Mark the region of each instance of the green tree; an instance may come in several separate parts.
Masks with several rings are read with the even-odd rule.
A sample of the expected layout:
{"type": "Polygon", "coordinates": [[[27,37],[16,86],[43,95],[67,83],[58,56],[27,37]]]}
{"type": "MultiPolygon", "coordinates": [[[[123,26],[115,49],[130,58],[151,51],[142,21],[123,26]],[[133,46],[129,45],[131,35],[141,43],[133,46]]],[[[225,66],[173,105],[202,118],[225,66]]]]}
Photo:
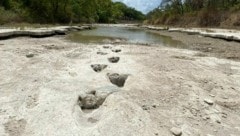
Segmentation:
{"type": "Polygon", "coordinates": [[[7,11],[8,10],[11,8],[10,1],[8,0],[1,0],[0,2],[0,6],[4,7],[7,11]]]}

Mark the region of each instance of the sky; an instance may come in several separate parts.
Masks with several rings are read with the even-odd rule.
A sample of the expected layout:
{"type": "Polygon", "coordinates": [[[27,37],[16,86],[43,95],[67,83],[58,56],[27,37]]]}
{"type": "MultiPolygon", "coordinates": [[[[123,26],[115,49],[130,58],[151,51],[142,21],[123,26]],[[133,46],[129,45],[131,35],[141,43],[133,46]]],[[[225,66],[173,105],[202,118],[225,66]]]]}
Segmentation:
{"type": "Polygon", "coordinates": [[[144,13],[145,14],[152,10],[153,9],[159,6],[161,2],[161,0],[112,0],[115,1],[119,1],[124,3],[128,6],[132,7],[144,13]]]}

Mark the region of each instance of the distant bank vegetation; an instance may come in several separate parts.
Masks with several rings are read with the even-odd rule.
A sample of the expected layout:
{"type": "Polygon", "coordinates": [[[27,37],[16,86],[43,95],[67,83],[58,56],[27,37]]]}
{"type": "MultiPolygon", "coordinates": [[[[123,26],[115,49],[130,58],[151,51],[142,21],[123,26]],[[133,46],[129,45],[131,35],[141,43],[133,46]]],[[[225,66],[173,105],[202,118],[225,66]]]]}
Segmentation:
{"type": "Polygon", "coordinates": [[[138,11],[133,8],[128,7],[124,4],[120,2],[115,2],[115,3],[110,0],[0,0],[0,24],[13,23],[29,22],[30,23],[96,23],[116,23],[123,20],[132,21],[139,20],[141,21],[145,19],[145,17],[142,13],[138,11]]]}
{"type": "Polygon", "coordinates": [[[239,28],[240,26],[240,0],[182,0],[162,0],[162,2],[160,6],[154,10],[149,13],[148,13],[146,22],[144,23],[159,25],[165,25],[188,26],[198,26],[205,27],[209,26],[214,27],[230,27],[239,28]]]}

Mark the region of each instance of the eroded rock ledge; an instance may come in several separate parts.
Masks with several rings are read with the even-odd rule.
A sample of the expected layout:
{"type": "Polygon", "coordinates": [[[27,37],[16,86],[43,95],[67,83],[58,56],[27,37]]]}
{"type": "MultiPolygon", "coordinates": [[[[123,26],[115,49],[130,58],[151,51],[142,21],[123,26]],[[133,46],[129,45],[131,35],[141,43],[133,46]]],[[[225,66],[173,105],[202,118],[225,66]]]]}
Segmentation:
{"type": "Polygon", "coordinates": [[[27,28],[23,30],[19,29],[21,28],[11,29],[0,29],[0,39],[6,39],[16,37],[25,36],[39,38],[43,37],[47,37],[57,35],[64,35],[71,31],[79,31],[83,30],[92,29],[92,27],[90,26],[58,26],[58,27],[40,28],[27,28]]]}
{"type": "Polygon", "coordinates": [[[181,32],[193,35],[201,35],[201,36],[214,38],[227,40],[229,41],[233,41],[240,42],[240,31],[236,30],[221,29],[205,28],[177,28],[161,27],[149,26],[145,25],[140,27],[143,28],[151,30],[162,31],[177,32],[181,32]]]}

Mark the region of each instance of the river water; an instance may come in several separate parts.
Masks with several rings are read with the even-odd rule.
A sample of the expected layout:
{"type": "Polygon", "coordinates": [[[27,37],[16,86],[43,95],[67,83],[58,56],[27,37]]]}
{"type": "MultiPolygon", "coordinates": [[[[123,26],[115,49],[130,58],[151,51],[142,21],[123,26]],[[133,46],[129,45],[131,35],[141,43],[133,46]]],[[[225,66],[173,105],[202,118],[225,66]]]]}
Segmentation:
{"type": "Polygon", "coordinates": [[[154,44],[167,46],[176,47],[181,47],[184,45],[179,41],[173,40],[171,37],[163,36],[157,33],[152,32],[147,30],[136,28],[116,27],[97,27],[96,29],[90,30],[81,31],[72,33],[67,36],[67,39],[73,41],[73,42],[86,43],[99,43],[99,44],[103,43],[120,42],[130,43],[149,44],[154,44]]]}

